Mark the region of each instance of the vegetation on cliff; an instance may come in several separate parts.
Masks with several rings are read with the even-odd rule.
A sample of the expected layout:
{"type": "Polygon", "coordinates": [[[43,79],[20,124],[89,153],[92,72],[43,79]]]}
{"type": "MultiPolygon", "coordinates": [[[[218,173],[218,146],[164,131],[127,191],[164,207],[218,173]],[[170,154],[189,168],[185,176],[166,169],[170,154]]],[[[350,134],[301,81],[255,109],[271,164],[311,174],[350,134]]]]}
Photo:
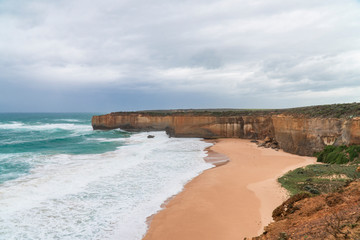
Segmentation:
{"type": "Polygon", "coordinates": [[[296,169],[287,173],[278,179],[282,186],[288,190],[292,196],[302,192],[306,192],[317,195],[317,194],[333,192],[345,185],[349,181],[360,178],[360,173],[356,171],[360,162],[360,145],[344,146],[334,146],[330,145],[325,147],[322,151],[315,154],[318,162],[327,163],[325,164],[319,164],[311,165],[301,168],[296,169]]]}
{"type": "Polygon", "coordinates": [[[327,164],[316,164],[312,165],[309,165],[303,168],[299,168],[294,170],[287,173],[283,176],[278,179],[282,186],[288,190],[292,196],[299,193],[306,192],[316,195],[323,193],[328,193],[333,192],[337,190],[343,186],[348,182],[360,178],[360,173],[356,171],[357,165],[349,165],[327,164]]]}
{"type": "Polygon", "coordinates": [[[359,162],[360,150],[360,145],[344,146],[346,145],[337,146],[329,145],[331,146],[326,146],[323,151],[320,152],[315,154],[316,157],[318,162],[328,163],[333,164],[338,164],[353,163],[357,163],[359,162]]]}
{"type": "MultiPolygon", "coordinates": [[[[352,118],[360,115],[360,103],[354,103],[336,104],[324,105],[301,107],[296,108],[280,109],[188,109],[166,110],[158,110],[138,111],[133,113],[140,113],[153,116],[185,115],[210,116],[261,116],[283,114],[287,115],[302,116],[312,117],[331,118],[352,118]]],[[[117,114],[128,113],[130,112],[115,112],[111,114],[117,114]]]]}
{"type": "Polygon", "coordinates": [[[290,192],[291,197],[273,211],[273,219],[276,221],[267,226],[264,233],[260,236],[252,239],[260,240],[261,239],[360,239],[360,173],[360,146],[355,145],[351,146],[326,146],[323,151],[316,153],[319,162],[328,163],[309,165],[303,168],[299,168],[289,172],[277,180],[290,192]]]}
{"type": "MultiPolygon", "coordinates": [[[[260,116],[267,115],[278,114],[283,110],[269,109],[178,109],[176,110],[158,110],[138,111],[132,113],[142,114],[152,116],[175,116],[180,115],[201,116],[216,116],[220,117],[239,116],[260,116]]],[[[119,114],[128,113],[130,112],[115,112],[111,114],[119,114]]]]}
{"type": "Polygon", "coordinates": [[[285,111],[286,114],[303,115],[311,117],[334,118],[352,118],[356,116],[360,116],[360,103],[353,102],[355,103],[338,104],[322,105],[317,106],[301,107],[297,108],[287,109],[285,111]]]}

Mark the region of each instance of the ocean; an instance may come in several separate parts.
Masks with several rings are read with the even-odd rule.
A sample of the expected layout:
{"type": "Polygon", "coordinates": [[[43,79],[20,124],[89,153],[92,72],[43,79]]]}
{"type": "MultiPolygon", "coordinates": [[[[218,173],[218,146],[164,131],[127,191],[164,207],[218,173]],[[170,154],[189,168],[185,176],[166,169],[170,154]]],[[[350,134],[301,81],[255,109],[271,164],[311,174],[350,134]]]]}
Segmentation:
{"type": "Polygon", "coordinates": [[[214,166],[202,160],[206,155],[205,148],[212,145],[196,138],[170,138],[163,132],[128,133],[119,129],[107,131],[92,130],[91,123],[92,114],[76,113],[1,113],[0,118],[0,239],[8,240],[15,239],[69,239],[73,240],[108,239],[131,240],[141,239],[147,228],[146,219],[161,209],[160,205],[170,197],[180,192],[185,184],[203,171],[214,166]],[[155,138],[146,138],[153,134],[155,138]]]}

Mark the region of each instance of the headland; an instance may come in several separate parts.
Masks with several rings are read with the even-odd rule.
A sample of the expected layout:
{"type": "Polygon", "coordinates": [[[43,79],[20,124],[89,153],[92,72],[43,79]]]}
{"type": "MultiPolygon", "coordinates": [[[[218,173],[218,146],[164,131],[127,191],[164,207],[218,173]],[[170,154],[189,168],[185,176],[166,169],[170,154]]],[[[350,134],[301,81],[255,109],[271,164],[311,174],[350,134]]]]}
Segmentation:
{"type": "Polygon", "coordinates": [[[312,156],[314,152],[321,151],[326,145],[345,145],[360,144],[360,103],[350,103],[348,104],[337,104],[299,108],[276,110],[236,110],[232,109],[202,110],[179,110],[157,111],[122,112],[114,112],[106,115],[94,116],[92,119],[92,125],[94,129],[111,129],[120,128],[129,131],[166,131],[169,136],[176,137],[224,138],[259,139],[264,139],[268,137],[278,143],[279,147],[286,152],[307,156],[312,156]]]}

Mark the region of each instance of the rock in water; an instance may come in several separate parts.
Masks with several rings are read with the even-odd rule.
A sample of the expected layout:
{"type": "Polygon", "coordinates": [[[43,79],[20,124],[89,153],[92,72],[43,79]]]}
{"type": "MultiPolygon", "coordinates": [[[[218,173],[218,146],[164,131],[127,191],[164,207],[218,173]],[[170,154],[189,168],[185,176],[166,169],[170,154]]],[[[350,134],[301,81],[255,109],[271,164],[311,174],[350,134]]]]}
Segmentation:
{"type": "Polygon", "coordinates": [[[147,138],[154,138],[156,136],[152,135],[148,135],[147,138]]]}

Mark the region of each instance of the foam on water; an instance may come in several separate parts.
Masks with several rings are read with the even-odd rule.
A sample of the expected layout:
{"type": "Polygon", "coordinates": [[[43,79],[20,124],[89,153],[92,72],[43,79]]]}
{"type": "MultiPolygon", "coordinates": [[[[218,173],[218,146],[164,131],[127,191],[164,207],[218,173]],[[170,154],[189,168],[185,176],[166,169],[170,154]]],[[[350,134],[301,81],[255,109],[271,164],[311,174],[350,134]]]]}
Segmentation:
{"type": "Polygon", "coordinates": [[[81,120],[77,119],[57,119],[56,121],[71,122],[83,122],[81,120]]]}
{"type": "Polygon", "coordinates": [[[10,123],[6,123],[0,124],[0,129],[19,130],[17,131],[30,130],[38,131],[49,130],[54,130],[58,129],[65,130],[88,131],[93,129],[90,125],[86,124],[63,123],[58,123],[52,124],[48,123],[44,124],[40,123],[34,124],[25,124],[21,122],[14,122],[10,123]]]}
{"type": "MultiPolygon", "coordinates": [[[[65,154],[46,155],[34,154],[29,157],[32,167],[27,174],[10,181],[0,184],[0,239],[113,239],[132,240],[141,239],[146,230],[146,218],[159,210],[161,205],[166,199],[179,192],[183,188],[184,184],[204,170],[213,166],[202,161],[205,154],[204,149],[211,145],[198,139],[184,139],[168,138],[164,132],[136,133],[127,138],[106,138],[100,137],[89,139],[100,143],[108,141],[123,141],[123,145],[116,150],[99,154],[79,154],[75,155],[65,154]],[[147,139],[148,134],[154,135],[155,138],[147,139]]],[[[71,124],[48,124],[52,127],[72,127],[71,124]]],[[[25,127],[20,123],[10,123],[19,126],[25,127]]]]}
{"type": "Polygon", "coordinates": [[[20,122],[13,121],[9,123],[1,123],[0,125],[0,129],[13,129],[20,128],[24,126],[24,124],[20,122]]]}
{"type": "Polygon", "coordinates": [[[115,138],[111,139],[107,138],[87,138],[88,141],[92,141],[103,142],[116,142],[123,141],[123,139],[119,139],[115,138]]]}

